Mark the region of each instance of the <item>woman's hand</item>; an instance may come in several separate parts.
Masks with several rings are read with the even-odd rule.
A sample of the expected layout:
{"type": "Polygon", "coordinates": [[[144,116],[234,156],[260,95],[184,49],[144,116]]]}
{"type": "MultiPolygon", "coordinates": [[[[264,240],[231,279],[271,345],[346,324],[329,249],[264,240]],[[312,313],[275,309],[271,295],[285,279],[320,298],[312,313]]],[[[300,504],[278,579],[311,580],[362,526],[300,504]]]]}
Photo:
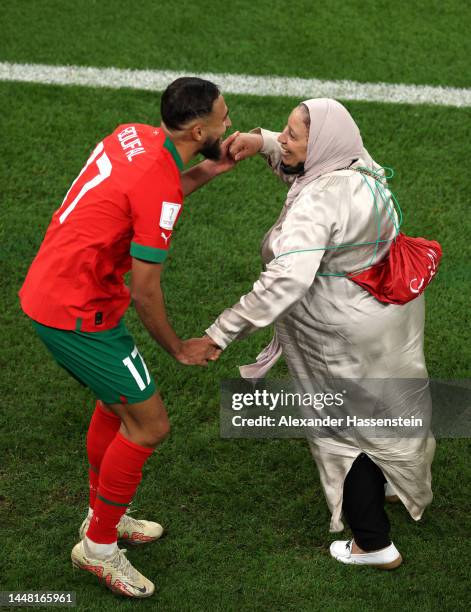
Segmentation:
{"type": "Polygon", "coordinates": [[[211,171],[214,176],[227,172],[233,169],[237,162],[229,152],[232,145],[238,137],[240,133],[236,131],[225,139],[221,144],[221,157],[218,161],[207,160],[203,162],[211,171]]]}
{"type": "Polygon", "coordinates": [[[263,139],[260,134],[250,133],[240,133],[231,144],[229,148],[229,152],[233,159],[238,162],[255,155],[260,151],[263,145],[263,139]]]}
{"type": "Polygon", "coordinates": [[[218,345],[216,345],[212,339],[205,335],[201,338],[194,338],[182,341],[177,352],[174,355],[179,362],[185,365],[194,365],[207,366],[209,361],[216,361],[219,357],[222,351],[218,345]]]}

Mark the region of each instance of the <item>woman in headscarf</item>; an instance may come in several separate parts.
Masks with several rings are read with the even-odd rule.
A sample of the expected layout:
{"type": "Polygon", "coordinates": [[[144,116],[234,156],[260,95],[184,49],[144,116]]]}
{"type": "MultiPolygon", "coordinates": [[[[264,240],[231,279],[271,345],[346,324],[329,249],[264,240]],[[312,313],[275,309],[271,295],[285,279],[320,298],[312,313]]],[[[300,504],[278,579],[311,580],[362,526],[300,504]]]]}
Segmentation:
{"type": "MultiPolygon", "coordinates": [[[[423,295],[404,305],[384,304],[342,274],[355,272],[384,259],[397,232],[397,217],[391,204],[383,169],[374,162],[364,147],[358,127],[346,109],[333,99],[312,99],[302,103],[293,110],[281,134],[258,128],[237,138],[230,151],[238,161],[260,152],[275,173],[290,187],[285,204],[277,221],[263,239],[261,250],[264,269],[250,293],[241,297],[238,303],[224,311],[205,332],[224,350],[232,341],[275,322],[275,337],[254,364],[240,369],[244,378],[262,378],[282,353],[292,377],[309,392],[314,380],[316,387],[333,379],[364,381],[371,379],[420,379],[413,389],[381,387],[378,396],[392,398],[395,415],[428,414],[431,407],[423,349],[424,301],[423,295]],[[373,194],[379,198],[380,185],[373,180],[379,175],[385,206],[373,206],[373,194]]],[[[340,431],[330,437],[308,435],[311,452],[317,464],[327,503],[332,514],[330,530],[335,532],[343,530],[342,513],[352,530],[353,540],[332,542],[331,555],[341,562],[390,569],[399,566],[403,558],[389,538],[390,526],[384,507],[384,485],[387,479],[414,519],[418,520],[432,498],[430,468],[436,446],[432,434],[413,438],[373,437],[356,432],[340,431]]],[[[374,398],[375,393],[355,385],[357,406],[374,398]]]]}

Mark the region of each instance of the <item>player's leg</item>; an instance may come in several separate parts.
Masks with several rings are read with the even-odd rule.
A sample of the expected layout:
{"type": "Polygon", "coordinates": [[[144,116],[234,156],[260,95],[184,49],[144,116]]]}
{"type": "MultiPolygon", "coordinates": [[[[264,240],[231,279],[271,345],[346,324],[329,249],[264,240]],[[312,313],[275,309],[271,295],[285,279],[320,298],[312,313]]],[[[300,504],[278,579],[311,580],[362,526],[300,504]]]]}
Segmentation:
{"type": "Polygon", "coordinates": [[[112,412],[121,419],[120,433],[127,439],[135,444],[150,448],[154,448],[164,440],[168,435],[170,431],[170,425],[166,409],[160,395],[157,391],[148,399],[138,403],[128,404],[105,404],[105,408],[112,412]]]}
{"type": "MultiPolygon", "coordinates": [[[[157,394],[158,404],[157,409],[153,411],[152,418],[144,417],[142,425],[139,421],[135,424],[133,416],[137,405],[133,403],[131,411],[124,409],[122,404],[107,405],[98,400],[90,424],[87,436],[87,450],[89,462],[90,500],[90,505],[88,513],[79,530],[80,539],[84,539],[88,530],[92,516],[99,482],[99,474],[103,457],[108,447],[121,427],[123,435],[132,441],[137,443],[146,441],[151,427],[150,423],[155,422],[157,440],[161,439],[169,427],[167,415],[159,395],[157,394]],[[142,428],[143,427],[146,440],[142,439],[142,428]]],[[[117,538],[127,544],[137,545],[155,541],[161,537],[164,530],[158,522],[133,518],[126,510],[117,526],[117,538]]],[[[145,413],[143,403],[139,403],[138,413],[141,418],[145,413]]]]}
{"type": "MultiPolygon", "coordinates": [[[[97,548],[91,553],[86,547],[85,537],[72,549],[72,561],[75,566],[95,574],[104,581],[111,590],[130,597],[149,597],[154,591],[154,585],[131,565],[122,551],[118,549],[116,541],[117,532],[116,525],[129,503],[142,477],[142,467],[157,444],[168,434],[168,420],[165,409],[155,390],[155,385],[146,365],[124,323],[120,322],[115,328],[101,332],[90,333],[56,329],[34,323],[36,330],[59,364],[71,374],[82,384],[90,388],[107,406],[97,412],[92,428],[100,427],[97,421],[110,416],[110,412],[118,412],[119,422],[108,420],[110,427],[105,440],[100,440],[100,434],[90,433],[91,464],[100,463],[98,481],[98,495],[102,480],[107,503],[97,498],[95,504],[99,503],[102,508],[97,510],[97,516],[103,515],[105,529],[95,533],[96,541],[91,540],[97,548]],[[133,408],[141,410],[137,418],[127,418],[126,413],[133,408]],[[110,520],[110,508],[118,508],[114,525],[110,520]],[[118,424],[130,438],[117,431],[118,424]],[[113,480],[113,471],[119,476],[113,480]],[[147,427],[147,435],[141,434],[147,427]],[[96,440],[99,448],[94,450],[96,440]],[[122,419],[128,424],[123,426],[122,419]]],[[[158,528],[162,528],[156,523],[147,523],[158,528]]]]}
{"type": "MultiPolygon", "coordinates": [[[[92,518],[85,537],[74,549],[72,556],[74,564],[80,567],[109,578],[107,584],[113,590],[134,597],[142,597],[150,595],[154,589],[153,584],[132,567],[117,547],[118,527],[122,525],[125,511],[129,506],[142,477],[142,468],[158,444],[165,439],[170,429],[167,413],[159,394],[155,392],[151,397],[141,402],[132,404],[111,404],[106,406],[121,420],[120,429],[108,446],[101,461],[97,494],[92,518]]],[[[155,526],[161,529],[159,524],[134,520],[135,523],[148,523],[142,526],[142,531],[155,526]]],[[[133,519],[128,517],[125,521],[132,525],[133,519]]]]}
{"type": "MultiPolygon", "coordinates": [[[[98,488],[93,517],[87,532],[87,538],[97,544],[111,544],[117,540],[117,527],[119,523],[119,537],[139,543],[156,539],[162,534],[162,528],[156,523],[147,522],[146,529],[134,529],[132,533],[122,534],[127,529],[120,522],[133,497],[142,476],[142,467],[158,444],[168,435],[170,428],[167,413],[159,394],[155,392],[148,400],[134,404],[113,404],[108,406],[121,420],[120,430],[109,445],[103,457],[100,468],[98,488]]],[[[133,518],[126,516],[126,520],[131,530],[133,518]]]]}
{"type": "Polygon", "coordinates": [[[98,485],[100,468],[102,460],[106,450],[120,428],[122,419],[99,400],[96,400],[95,409],[92,415],[87,433],[86,444],[89,467],[89,511],[88,518],[91,518],[95,502],[98,485]]]}

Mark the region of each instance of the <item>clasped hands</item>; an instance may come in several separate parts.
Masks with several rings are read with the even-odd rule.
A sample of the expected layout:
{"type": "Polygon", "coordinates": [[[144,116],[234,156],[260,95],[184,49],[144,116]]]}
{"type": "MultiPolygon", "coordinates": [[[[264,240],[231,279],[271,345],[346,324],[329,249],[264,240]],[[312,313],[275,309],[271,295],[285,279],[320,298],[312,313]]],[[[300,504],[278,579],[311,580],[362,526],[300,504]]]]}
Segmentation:
{"type": "Polygon", "coordinates": [[[219,357],[222,351],[221,348],[208,336],[206,335],[200,338],[194,338],[182,341],[173,356],[181,363],[185,365],[194,365],[207,366],[209,361],[216,361],[219,357]]]}

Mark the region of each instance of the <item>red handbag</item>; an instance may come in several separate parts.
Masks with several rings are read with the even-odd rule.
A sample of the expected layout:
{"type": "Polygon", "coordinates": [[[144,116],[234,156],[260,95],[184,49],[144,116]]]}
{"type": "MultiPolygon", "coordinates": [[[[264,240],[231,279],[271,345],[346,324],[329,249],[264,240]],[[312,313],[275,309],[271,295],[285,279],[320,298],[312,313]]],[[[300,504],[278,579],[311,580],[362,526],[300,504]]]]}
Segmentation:
{"type": "MultiPolygon", "coordinates": [[[[385,180],[394,177],[394,172],[391,168],[383,167],[384,171],[389,170],[391,174],[384,176],[367,168],[359,167],[352,169],[361,173],[364,181],[371,191],[378,220],[379,222],[379,212],[376,195],[366,179],[366,175],[373,179],[396,231],[396,235],[392,242],[389,253],[384,260],[371,266],[367,266],[360,272],[343,273],[331,272],[317,273],[318,276],[334,276],[346,277],[366,290],[381,302],[403,305],[422,294],[437,272],[442,255],[442,248],[438,242],[427,240],[421,237],[416,238],[405,235],[399,231],[403,218],[401,209],[394,195],[390,190],[390,196],[398,211],[397,223],[388,205],[388,197],[385,193],[385,180]]],[[[342,248],[347,245],[333,245],[329,246],[306,249],[300,252],[342,248]]],[[[380,240],[380,231],[378,227],[378,236],[375,243],[357,243],[348,245],[351,247],[377,244],[386,240],[380,240]]],[[[299,251],[295,250],[277,256],[277,259],[299,251]]]]}
{"type": "Polygon", "coordinates": [[[436,241],[430,241],[420,237],[415,238],[407,236],[400,232],[392,243],[388,256],[381,262],[359,273],[349,273],[347,277],[370,293],[378,300],[385,303],[404,304],[419,296],[425,289],[436,274],[442,255],[441,245],[436,241]]]}

